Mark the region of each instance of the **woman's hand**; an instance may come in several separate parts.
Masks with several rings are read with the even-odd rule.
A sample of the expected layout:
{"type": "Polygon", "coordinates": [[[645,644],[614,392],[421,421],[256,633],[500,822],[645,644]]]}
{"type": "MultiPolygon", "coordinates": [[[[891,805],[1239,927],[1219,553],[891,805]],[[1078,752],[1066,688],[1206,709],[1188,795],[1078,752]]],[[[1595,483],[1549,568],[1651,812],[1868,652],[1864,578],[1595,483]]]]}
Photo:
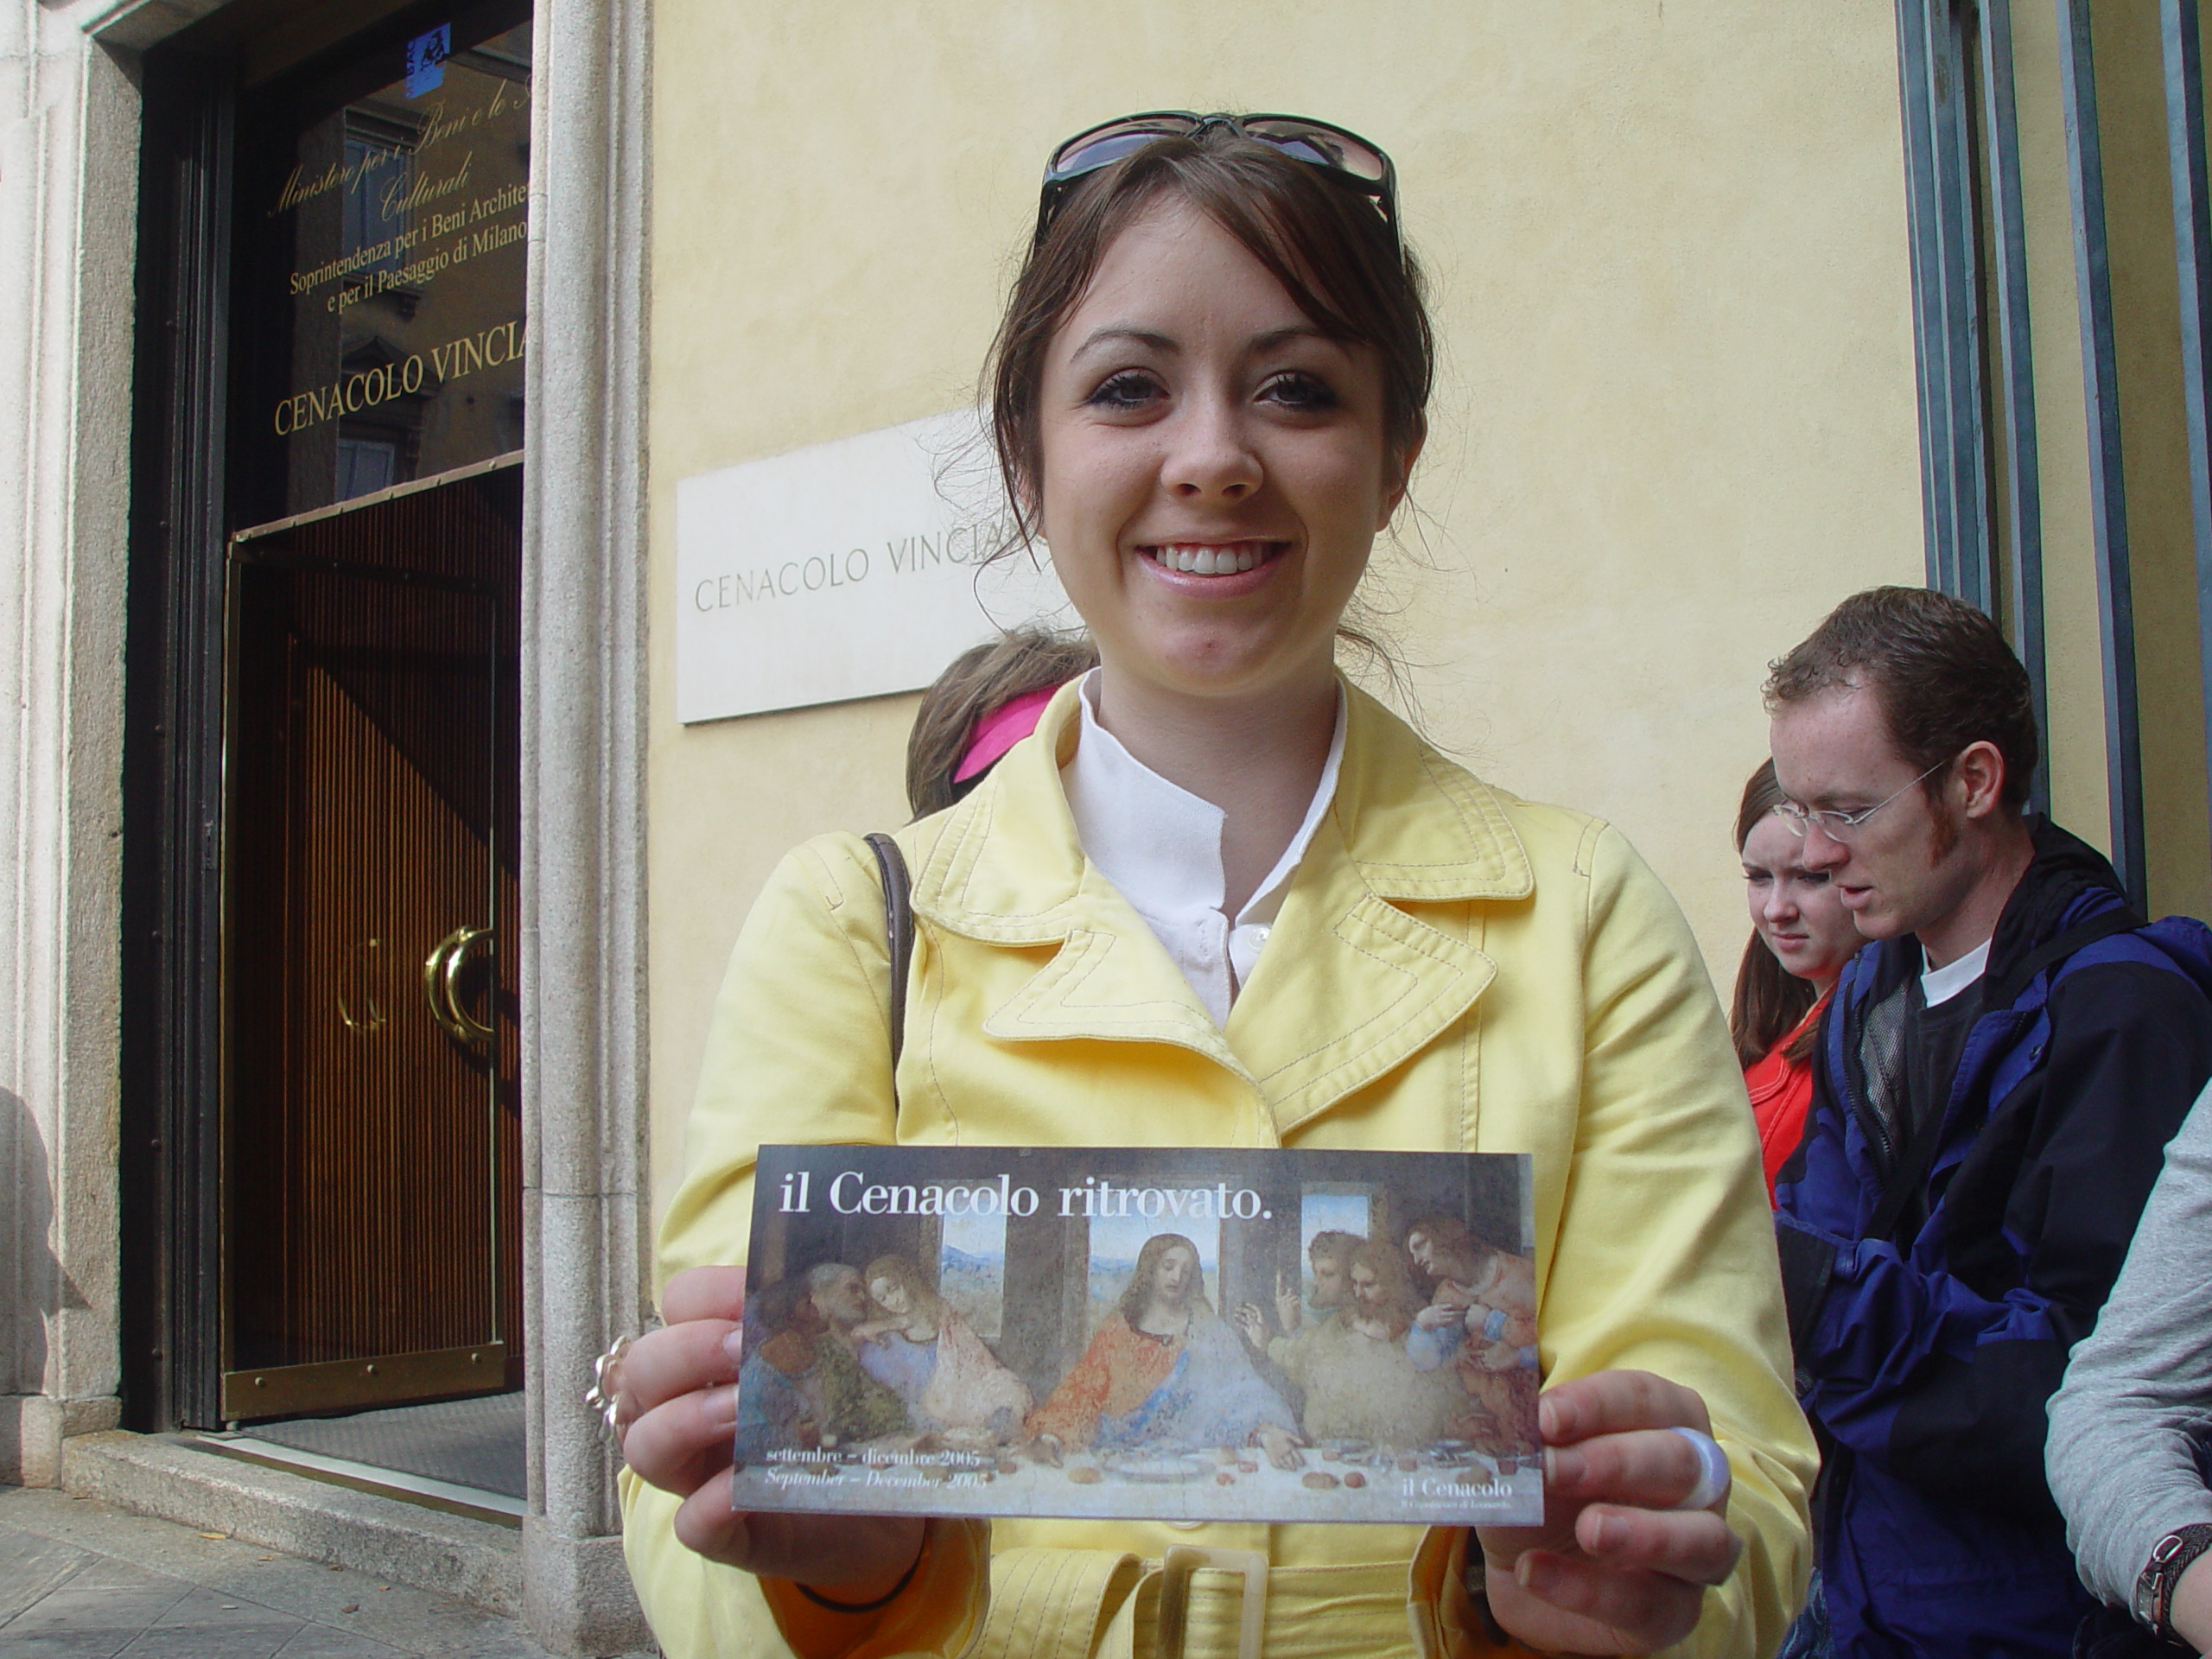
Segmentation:
{"type": "Polygon", "coordinates": [[[1539,1426],[1546,1446],[1546,1522],[1533,1529],[1480,1529],[1491,1612],[1506,1630],[1539,1649],[1588,1654],[1642,1654],[1680,1641],[1697,1625],[1706,1587],[1726,1581],[1743,1548],[1726,1521],[1726,1492],[1707,1509],[1683,1512],[1670,1507],[1693,1492],[1701,1474],[1697,1451],[1673,1427],[1710,1433],[1710,1420],[1699,1394],[1648,1373],[1618,1370],[1580,1378],[1548,1392],[1539,1402],[1539,1426]]]}
{"type": "Polygon", "coordinates": [[[745,1278],[742,1268],[711,1267],[690,1269],[671,1279],[662,1299],[666,1326],[639,1338],[621,1360],[617,1415],[626,1460],[641,1479],[684,1498],[673,1529],[680,1542],[712,1560],[761,1575],[835,1590],[838,1599],[865,1603],[891,1590],[918,1559],[924,1529],[919,1519],[787,1514],[744,1514],[732,1510],[731,1476],[745,1278]]]}

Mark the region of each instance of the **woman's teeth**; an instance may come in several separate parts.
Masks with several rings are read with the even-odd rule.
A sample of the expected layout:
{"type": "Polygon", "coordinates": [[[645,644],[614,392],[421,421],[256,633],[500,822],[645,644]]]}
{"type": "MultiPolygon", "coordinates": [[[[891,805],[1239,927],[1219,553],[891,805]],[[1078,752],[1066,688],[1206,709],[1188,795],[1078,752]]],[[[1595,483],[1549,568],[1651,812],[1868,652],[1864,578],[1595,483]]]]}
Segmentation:
{"type": "Polygon", "coordinates": [[[1224,575],[1248,571],[1263,561],[1263,549],[1261,545],[1249,543],[1224,547],[1168,544],[1151,550],[1151,556],[1170,569],[1205,575],[1224,575]]]}

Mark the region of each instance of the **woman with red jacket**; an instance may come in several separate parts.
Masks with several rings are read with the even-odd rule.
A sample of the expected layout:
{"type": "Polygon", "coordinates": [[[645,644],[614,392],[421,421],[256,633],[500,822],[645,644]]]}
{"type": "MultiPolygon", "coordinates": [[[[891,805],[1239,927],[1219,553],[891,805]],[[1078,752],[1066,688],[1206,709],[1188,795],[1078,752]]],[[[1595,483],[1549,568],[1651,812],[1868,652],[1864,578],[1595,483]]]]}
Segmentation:
{"type": "Polygon", "coordinates": [[[1780,821],[1773,809],[1783,800],[1770,760],[1759,766],[1746,782],[1736,823],[1752,929],[1738,974],[1731,1011],[1731,1028],[1757,1121],[1770,1198],[1779,1171],[1802,1138],[1813,1084],[1811,1061],[1821,1014],[1845,965],[1864,942],[1824,871],[1808,870],[1802,862],[1805,842],[1780,821]]]}

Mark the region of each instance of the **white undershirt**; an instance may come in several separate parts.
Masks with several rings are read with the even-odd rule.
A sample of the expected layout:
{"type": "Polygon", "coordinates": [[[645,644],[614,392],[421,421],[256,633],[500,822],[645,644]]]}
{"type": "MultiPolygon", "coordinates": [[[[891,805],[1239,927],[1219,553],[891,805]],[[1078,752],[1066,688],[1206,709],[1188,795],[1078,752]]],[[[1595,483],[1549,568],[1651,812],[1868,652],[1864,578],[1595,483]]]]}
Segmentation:
{"type": "Polygon", "coordinates": [[[1932,1008],[1944,1003],[1971,987],[1985,972],[1992,941],[1985,940],[1980,945],[1940,969],[1924,969],[1920,980],[1924,1007],[1932,1008]]]}
{"type": "Polygon", "coordinates": [[[1160,776],[1135,758],[1096,719],[1097,670],[1085,677],[1079,696],[1081,728],[1075,755],[1062,769],[1062,782],[1083,851],[1142,918],[1217,1022],[1224,1026],[1237,988],[1249,981],[1298,864],[1334,794],[1345,739],[1345,707],[1341,690],[1327,760],[1302,822],[1278,861],[1232,921],[1224,912],[1225,880],[1221,840],[1226,816],[1221,809],[1160,776]]]}

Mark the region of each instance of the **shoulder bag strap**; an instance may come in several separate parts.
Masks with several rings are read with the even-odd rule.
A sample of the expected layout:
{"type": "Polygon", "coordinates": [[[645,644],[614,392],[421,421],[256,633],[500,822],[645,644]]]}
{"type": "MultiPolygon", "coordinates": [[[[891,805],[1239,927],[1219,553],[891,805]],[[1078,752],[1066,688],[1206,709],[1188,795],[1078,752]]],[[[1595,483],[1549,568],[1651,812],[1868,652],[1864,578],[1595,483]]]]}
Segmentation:
{"type": "Polygon", "coordinates": [[[894,1076],[894,1115],[895,1111],[895,1070],[902,1052],[907,982],[913,946],[913,925],[909,874],[901,851],[890,836],[878,831],[864,837],[877,861],[885,896],[887,939],[890,966],[890,1051],[894,1076]]]}
{"type": "MultiPolygon", "coordinates": [[[[2129,906],[2121,906],[2098,914],[2055,937],[2013,965],[2004,979],[1989,987],[1986,1012],[1995,1012],[2010,1007],[2037,974],[2094,943],[2143,925],[2129,906]]],[[[1919,1126],[1867,1228],[1866,1237],[1890,1238],[1908,1203],[1924,1184],[1939,1149],[1948,1102],[1936,1106],[1919,1126]]]]}

